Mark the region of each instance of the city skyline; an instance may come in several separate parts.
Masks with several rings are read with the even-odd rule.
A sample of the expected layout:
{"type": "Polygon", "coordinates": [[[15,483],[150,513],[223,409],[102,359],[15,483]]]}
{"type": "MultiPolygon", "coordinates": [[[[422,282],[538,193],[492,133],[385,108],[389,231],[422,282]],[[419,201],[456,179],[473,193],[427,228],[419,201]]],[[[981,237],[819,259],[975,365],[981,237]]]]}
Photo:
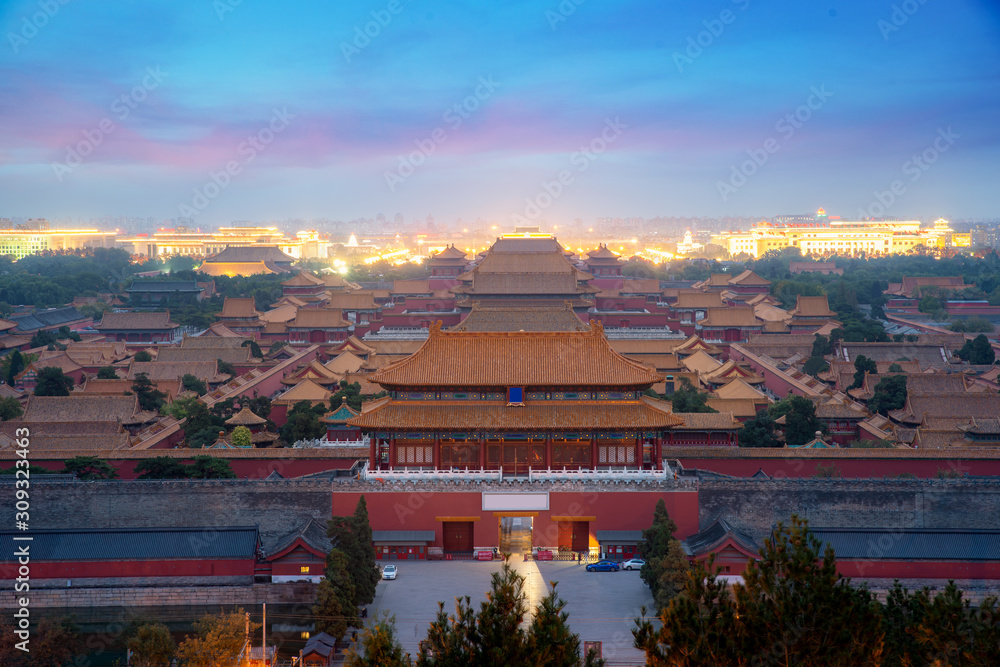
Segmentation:
{"type": "Polygon", "coordinates": [[[819,204],[844,216],[995,218],[990,178],[998,155],[996,119],[1000,14],[986,2],[874,4],[841,2],[829,7],[771,7],[741,0],[694,8],[667,8],[639,2],[607,7],[592,3],[486,7],[473,3],[430,9],[399,0],[338,8],[298,4],[274,8],[223,0],[213,3],[149,3],[140,8],[13,2],[0,9],[6,44],[0,52],[6,136],[0,147],[4,216],[86,218],[116,213],[169,219],[190,214],[203,229],[241,220],[368,217],[378,210],[414,217],[566,224],[577,218],[681,216],[720,217],[815,210],[819,204]]]}

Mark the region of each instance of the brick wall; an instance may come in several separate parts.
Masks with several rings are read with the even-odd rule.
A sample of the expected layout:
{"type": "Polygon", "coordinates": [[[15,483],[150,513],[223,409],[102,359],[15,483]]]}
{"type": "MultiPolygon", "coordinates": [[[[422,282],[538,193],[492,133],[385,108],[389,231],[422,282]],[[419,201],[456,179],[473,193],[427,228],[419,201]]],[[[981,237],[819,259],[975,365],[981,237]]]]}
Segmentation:
{"type": "Polygon", "coordinates": [[[745,530],[760,543],[770,534],[774,524],[779,521],[787,522],[794,512],[815,527],[900,528],[972,528],[995,529],[1000,508],[1000,480],[861,480],[839,479],[732,480],[702,479],[699,490],[699,523],[703,529],[721,515],[745,530]]]}
{"type": "MultiPolygon", "coordinates": [[[[33,609],[50,608],[78,609],[92,607],[118,607],[129,608],[161,606],[195,606],[226,605],[248,607],[257,606],[262,603],[275,604],[313,604],[318,586],[310,583],[287,583],[283,584],[259,584],[239,586],[186,586],[180,587],[78,588],[47,589],[31,588],[31,605],[33,609]]],[[[15,592],[5,590],[0,596],[0,608],[12,608],[16,606],[15,592]]]]}
{"type": "Polygon", "coordinates": [[[258,525],[265,550],[270,542],[292,531],[311,517],[325,521],[332,515],[331,485],[329,480],[190,480],[59,482],[36,482],[33,477],[31,504],[32,529],[53,529],[139,527],[196,527],[258,525]]]}

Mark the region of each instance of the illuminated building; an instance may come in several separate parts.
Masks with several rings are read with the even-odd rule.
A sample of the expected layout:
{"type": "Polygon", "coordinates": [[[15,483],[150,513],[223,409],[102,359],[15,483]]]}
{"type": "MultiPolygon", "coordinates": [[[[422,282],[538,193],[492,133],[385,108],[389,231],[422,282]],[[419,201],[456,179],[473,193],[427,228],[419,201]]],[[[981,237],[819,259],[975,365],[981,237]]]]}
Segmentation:
{"type": "Polygon", "coordinates": [[[206,257],[220,253],[228,247],[261,246],[275,246],[283,253],[296,259],[311,258],[327,258],[330,243],[320,239],[317,231],[299,231],[294,238],[285,237],[276,227],[249,227],[223,227],[214,232],[191,231],[186,228],[159,230],[151,235],[146,235],[120,240],[119,244],[129,247],[133,254],[151,257],[179,255],[197,257],[206,257]]]}
{"type": "Polygon", "coordinates": [[[116,232],[104,232],[94,229],[70,229],[50,230],[48,221],[44,219],[31,219],[26,223],[15,226],[9,219],[0,219],[0,255],[9,255],[17,259],[41,252],[72,250],[86,248],[110,248],[115,247],[116,232]]]}
{"type": "Polygon", "coordinates": [[[724,247],[733,256],[744,254],[757,258],[770,251],[790,247],[799,248],[803,255],[823,256],[830,255],[883,255],[912,253],[919,245],[928,249],[938,249],[954,247],[969,247],[971,243],[970,235],[954,233],[945,220],[939,219],[930,228],[922,228],[920,221],[847,221],[833,220],[816,222],[776,224],[760,222],[747,232],[724,234],[713,237],[713,242],[724,247]]]}

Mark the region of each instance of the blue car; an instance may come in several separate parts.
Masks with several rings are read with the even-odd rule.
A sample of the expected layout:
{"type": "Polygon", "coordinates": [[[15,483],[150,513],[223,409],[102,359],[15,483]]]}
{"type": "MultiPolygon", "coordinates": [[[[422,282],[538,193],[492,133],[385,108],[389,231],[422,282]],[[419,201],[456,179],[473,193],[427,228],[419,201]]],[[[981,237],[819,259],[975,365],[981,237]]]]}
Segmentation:
{"type": "Polygon", "coordinates": [[[619,569],[619,565],[613,561],[603,560],[596,563],[586,565],[586,569],[588,572],[603,571],[612,571],[617,572],[619,569]]]}

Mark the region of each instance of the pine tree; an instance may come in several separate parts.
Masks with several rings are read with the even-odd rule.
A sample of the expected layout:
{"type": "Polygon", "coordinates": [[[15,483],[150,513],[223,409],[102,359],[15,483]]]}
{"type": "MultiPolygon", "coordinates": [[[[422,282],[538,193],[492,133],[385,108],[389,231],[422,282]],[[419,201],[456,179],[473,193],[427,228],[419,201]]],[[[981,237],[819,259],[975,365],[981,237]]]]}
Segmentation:
{"type": "Polygon", "coordinates": [[[373,544],[373,536],[365,498],[363,494],[359,499],[354,512],[353,518],[358,544],[358,551],[357,555],[359,562],[357,572],[352,574],[356,588],[356,602],[359,606],[370,604],[374,599],[377,586],[381,578],[380,572],[376,560],[376,556],[373,544]]]}
{"type": "Polygon", "coordinates": [[[349,572],[349,561],[347,556],[341,549],[335,548],[328,555],[325,575],[319,586],[316,603],[313,608],[313,612],[316,617],[316,629],[337,638],[341,638],[349,627],[361,627],[361,622],[357,615],[357,608],[355,604],[355,588],[349,572]]]}
{"type": "Polygon", "coordinates": [[[717,580],[713,560],[706,565],[697,561],[683,591],[660,612],[661,628],[657,629],[644,617],[636,620],[635,646],[646,653],[648,665],[744,667],[751,664],[809,665],[881,665],[885,641],[879,604],[868,591],[854,588],[837,573],[833,551],[828,547],[821,557],[819,542],[809,534],[806,523],[793,516],[790,527],[779,524],[761,551],[761,561],[750,561],[744,574],[745,584],[734,587],[734,596],[717,580]]]}
{"type": "Polygon", "coordinates": [[[559,598],[552,583],[552,590],[541,602],[527,631],[521,629],[520,625],[528,609],[523,577],[505,563],[500,571],[492,575],[491,590],[477,612],[472,608],[469,597],[457,598],[455,615],[446,614],[442,603],[421,647],[417,662],[418,667],[492,667],[496,665],[535,665],[559,667],[602,667],[605,662],[589,654],[585,660],[580,657],[580,637],[569,630],[565,602],[559,598]]]}
{"type": "Polygon", "coordinates": [[[25,365],[24,358],[18,349],[16,349],[11,353],[6,381],[9,386],[14,386],[15,382],[15,377],[24,369],[25,365]]]}
{"type": "Polygon", "coordinates": [[[656,602],[659,608],[663,608],[684,589],[688,576],[690,566],[679,540],[673,538],[669,544],[667,554],[661,558],[657,568],[660,573],[657,583],[656,602]]]}
{"type": "Polygon", "coordinates": [[[380,575],[376,562],[371,529],[365,500],[362,495],[357,504],[354,513],[350,516],[337,516],[330,519],[327,533],[331,540],[347,558],[347,566],[353,586],[354,602],[357,607],[373,602],[380,575]]]}
{"type": "Polygon", "coordinates": [[[386,611],[383,616],[376,619],[374,623],[365,628],[358,642],[347,651],[344,663],[346,667],[409,667],[412,663],[409,655],[403,649],[396,637],[395,628],[395,617],[390,617],[386,611]]]}
{"type": "Polygon", "coordinates": [[[677,529],[677,525],[670,517],[666,509],[664,501],[660,498],[655,506],[652,526],[642,532],[644,541],[639,544],[639,554],[646,561],[639,572],[643,581],[649,586],[654,598],[659,599],[658,594],[662,577],[667,565],[676,566],[672,561],[665,561],[671,551],[671,544],[678,541],[673,536],[677,529]]]}

